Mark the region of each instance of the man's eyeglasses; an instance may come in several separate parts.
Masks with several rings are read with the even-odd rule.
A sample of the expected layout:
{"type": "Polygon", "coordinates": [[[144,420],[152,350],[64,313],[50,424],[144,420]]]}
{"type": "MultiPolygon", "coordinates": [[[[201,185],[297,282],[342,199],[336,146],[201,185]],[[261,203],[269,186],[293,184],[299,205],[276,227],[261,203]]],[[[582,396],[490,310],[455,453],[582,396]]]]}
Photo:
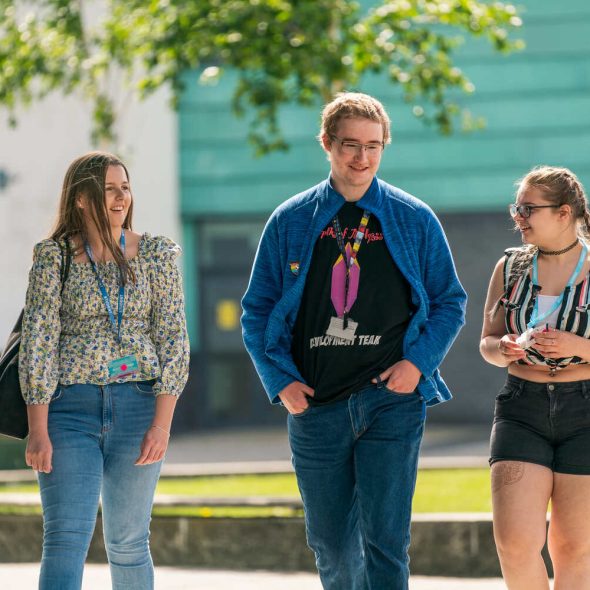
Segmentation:
{"type": "Polygon", "coordinates": [[[524,218],[529,218],[533,210],[541,208],[559,208],[561,205],[522,205],[510,204],[509,207],[510,216],[515,217],[518,215],[524,218]]]}
{"type": "Polygon", "coordinates": [[[347,140],[343,140],[331,134],[331,139],[339,143],[342,153],[346,155],[358,155],[364,149],[369,157],[380,155],[384,148],[384,142],[364,144],[347,140]]]}

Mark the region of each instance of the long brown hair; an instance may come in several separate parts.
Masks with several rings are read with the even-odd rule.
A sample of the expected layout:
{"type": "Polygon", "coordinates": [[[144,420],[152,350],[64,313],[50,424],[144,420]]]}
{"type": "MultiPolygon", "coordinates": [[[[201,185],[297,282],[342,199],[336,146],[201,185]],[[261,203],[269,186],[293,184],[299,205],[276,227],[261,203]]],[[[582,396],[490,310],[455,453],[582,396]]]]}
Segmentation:
{"type": "MultiPolygon", "coordinates": [[[[107,152],[93,151],[76,158],[70,165],[65,175],[61,193],[57,220],[52,231],[51,238],[57,241],[64,240],[68,245],[71,237],[78,236],[84,244],[88,239],[88,232],[82,211],[79,206],[79,198],[83,197],[91,217],[97,228],[102,245],[111,253],[120,270],[122,281],[134,280],[134,274],[123,254],[118,244],[114,240],[111,232],[105,200],[105,184],[107,171],[110,166],[120,166],[124,169],[129,182],[129,173],[123,162],[116,156],[107,152]]],[[[124,229],[132,230],[133,197],[128,212],[123,224],[124,229]]]]}

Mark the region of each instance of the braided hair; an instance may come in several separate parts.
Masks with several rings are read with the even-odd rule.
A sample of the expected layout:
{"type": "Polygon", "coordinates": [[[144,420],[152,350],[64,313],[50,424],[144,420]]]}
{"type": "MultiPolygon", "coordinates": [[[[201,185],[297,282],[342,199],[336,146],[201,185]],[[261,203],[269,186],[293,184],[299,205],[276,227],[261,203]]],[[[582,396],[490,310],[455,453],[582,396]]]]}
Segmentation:
{"type": "MultiPolygon", "coordinates": [[[[567,204],[571,207],[573,217],[577,224],[579,237],[583,241],[590,241],[590,212],[586,195],[582,184],[575,174],[567,168],[547,166],[536,166],[515,183],[518,192],[531,188],[535,188],[541,191],[546,199],[552,203],[559,206],[567,204]]],[[[513,260],[506,286],[507,290],[511,289],[518,279],[528,272],[534,257],[538,250],[538,246],[530,245],[525,245],[515,251],[513,260]]],[[[499,300],[490,313],[494,316],[501,304],[499,300]]],[[[515,230],[519,229],[515,225],[515,230]]]]}

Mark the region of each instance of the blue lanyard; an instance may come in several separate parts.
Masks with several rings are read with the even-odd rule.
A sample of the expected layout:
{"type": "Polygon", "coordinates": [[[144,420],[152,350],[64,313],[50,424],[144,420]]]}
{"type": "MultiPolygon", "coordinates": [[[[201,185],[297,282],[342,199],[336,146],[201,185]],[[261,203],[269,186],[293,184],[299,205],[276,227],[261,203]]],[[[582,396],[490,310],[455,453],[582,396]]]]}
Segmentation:
{"type": "MultiPolygon", "coordinates": [[[[564,298],[565,291],[572,287],[584,264],[588,252],[588,248],[584,242],[583,245],[582,250],[577,264],[565,288],[554,303],[550,310],[548,311],[540,317],[538,317],[538,297],[536,297],[532,314],[529,323],[527,324],[527,328],[533,328],[547,318],[560,307],[564,298]]],[[[532,282],[534,286],[538,286],[538,269],[537,260],[538,252],[534,256],[532,266],[532,282]]]]}
{"type": "MultiPolygon", "coordinates": [[[[103,301],[109,316],[109,318],[119,345],[121,341],[120,333],[124,309],[124,302],[125,288],[122,280],[120,280],[120,284],[118,302],[118,315],[116,322],[114,313],[108,293],[99,272],[89,244],[85,242],[84,247],[87,255],[89,259],[96,277],[103,301]]],[[[120,241],[121,250],[125,255],[125,233],[122,229],[120,241]]]]}

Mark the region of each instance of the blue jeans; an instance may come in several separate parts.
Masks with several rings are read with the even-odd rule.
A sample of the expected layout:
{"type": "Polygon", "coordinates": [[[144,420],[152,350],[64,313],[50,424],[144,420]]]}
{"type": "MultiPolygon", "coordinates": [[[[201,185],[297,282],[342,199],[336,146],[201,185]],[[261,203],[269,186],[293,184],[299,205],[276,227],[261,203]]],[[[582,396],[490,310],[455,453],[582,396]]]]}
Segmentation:
{"type": "Polygon", "coordinates": [[[77,590],[81,588],[84,563],[95,526],[99,501],[101,495],[104,539],[111,572],[112,588],[116,590],[149,590],[153,588],[153,567],[148,542],[152,503],[161,463],[142,466],[133,465],[140,454],[140,443],[152,420],[155,408],[155,397],[149,382],[101,386],[81,384],[59,386],[49,406],[48,429],[53,448],[52,473],[39,473],[44,522],[44,536],[39,589],[44,590],[77,590]]]}
{"type": "Polygon", "coordinates": [[[317,566],[324,590],[407,590],[409,575],[408,551],[410,539],[411,504],[415,486],[418,456],[425,420],[425,404],[417,393],[403,395],[390,392],[380,384],[357,391],[349,399],[322,406],[311,406],[301,414],[288,416],[289,436],[297,480],[304,504],[308,545],[315,552],[317,566]]]}

